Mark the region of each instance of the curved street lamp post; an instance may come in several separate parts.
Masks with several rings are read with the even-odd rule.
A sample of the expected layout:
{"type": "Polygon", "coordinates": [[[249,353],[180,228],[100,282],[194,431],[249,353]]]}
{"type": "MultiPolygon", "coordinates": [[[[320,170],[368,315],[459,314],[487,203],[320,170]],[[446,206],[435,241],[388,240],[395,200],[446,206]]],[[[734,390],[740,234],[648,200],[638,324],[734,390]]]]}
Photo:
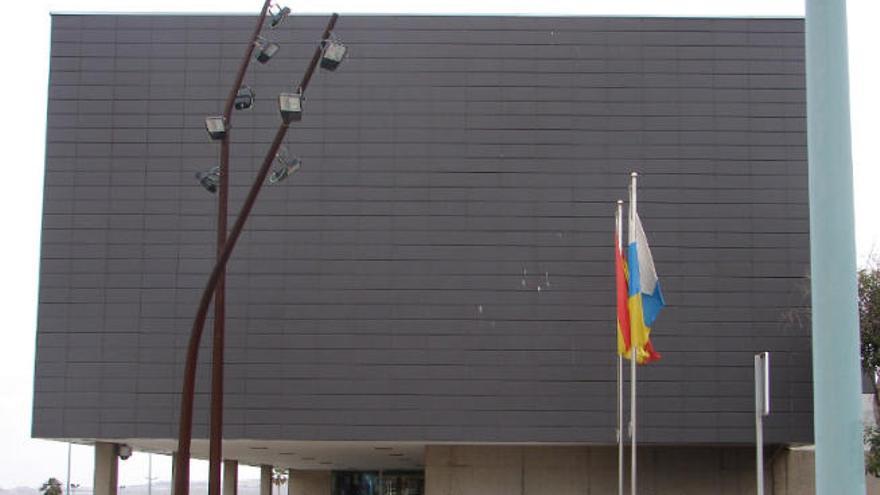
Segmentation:
{"type": "MultiPolygon", "coordinates": [[[[234,85],[227,98],[221,122],[213,121],[223,125],[219,133],[212,126],[211,118],[205,120],[210,134],[221,139],[220,168],[214,185],[219,191],[218,200],[217,259],[202,294],[188,344],[182,389],[177,454],[175,460],[174,495],[189,495],[189,464],[191,452],[192,422],[196,368],[199,346],[211,298],[216,290],[213,345],[211,407],[209,495],[220,495],[220,464],[222,451],[223,365],[225,309],[225,268],[285,136],[290,122],[287,118],[283,118],[228,237],[226,232],[228,193],[229,147],[229,125],[233,108],[272,0],[266,0],[237,75],[234,85]]],[[[334,13],[329,20],[297,91],[300,96],[304,94],[321,57],[324,45],[335,25],[339,15],[334,13]]],[[[290,10],[280,9],[272,15],[271,26],[276,26],[290,10]]]]}

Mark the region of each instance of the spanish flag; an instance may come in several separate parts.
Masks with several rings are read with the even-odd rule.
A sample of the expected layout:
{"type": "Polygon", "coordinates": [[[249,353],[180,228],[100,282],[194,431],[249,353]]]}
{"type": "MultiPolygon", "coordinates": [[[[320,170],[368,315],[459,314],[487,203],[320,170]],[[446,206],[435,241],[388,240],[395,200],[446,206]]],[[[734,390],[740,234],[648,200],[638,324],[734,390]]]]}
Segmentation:
{"type": "Polygon", "coordinates": [[[630,358],[630,319],[628,307],[628,289],[626,267],[626,262],[624,258],[623,249],[620,240],[620,232],[615,232],[615,256],[616,288],[617,326],[617,347],[619,355],[630,358]]]}
{"type": "MultiPolygon", "coordinates": [[[[628,307],[630,319],[631,343],[636,346],[637,363],[646,364],[660,359],[660,354],[655,351],[650,340],[651,327],[660,311],[665,305],[648,242],[637,212],[633,212],[634,223],[634,237],[629,241],[627,262],[628,274],[628,307]]],[[[618,316],[620,311],[618,302],[618,316]]]]}

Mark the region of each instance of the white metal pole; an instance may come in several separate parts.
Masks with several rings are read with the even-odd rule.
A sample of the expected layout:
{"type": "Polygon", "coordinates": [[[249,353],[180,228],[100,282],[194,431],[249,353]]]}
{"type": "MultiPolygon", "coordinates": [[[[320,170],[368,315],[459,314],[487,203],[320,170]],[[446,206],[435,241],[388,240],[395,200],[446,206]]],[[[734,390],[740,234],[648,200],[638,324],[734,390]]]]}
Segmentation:
{"type": "Polygon", "coordinates": [[[756,449],[756,461],[757,495],[764,495],[764,471],[763,448],[763,426],[764,396],[764,366],[762,356],[762,352],[754,355],[755,405],[756,449]]]}
{"type": "Polygon", "coordinates": [[[153,481],[152,472],[152,454],[148,454],[148,495],[152,495],[152,479],[153,481]]]}
{"type": "MultiPolygon", "coordinates": [[[[617,429],[618,451],[618,495],[623,495],[624,491],[624,448],[623,417],[623,358],[618,352],[617,359],[617,429]]],[[[615,217],[616,237],[616,248],[615,257],[622,249],[623,244],[622,223],[622,215],[623,201],[618,199],[615,217]]],[[[619,331],[619,321],[615,332],[619,331]]],[[[616,284],[615,286],[615,295],[616,293],[616,284]]],[[[617,262],[615,259],[615,266],[617,262]]]]}
{"type": "Polygon", "coordinates": [[[71,483],[70,479],[71,473],[71,447],[72,443],[68,442],[67,457],[67,467],[66,482],[66,486],[65,495],[70,495],[70,487],[71,483]]]}
{"type": "MultiPolygon", "coordinates": [[[[636,456],[637,452],[636,389],[636,380],[637,354],[632,323],[630,327],[631,360],[630,364],[631,372],[631,399],[630,414],[631,418],[630,423],[631,445],[631,494],[636,495],[637,491],[637,467],[636,456]]],[[[637,204],[637,180],[638,174],[632,171],[631,177],[629,211],[628,228],[628,242],[631,243],[635,241],[635,219],[637,204]]],[[[632,314],[629,319],[632,321],[632,314]]]]}

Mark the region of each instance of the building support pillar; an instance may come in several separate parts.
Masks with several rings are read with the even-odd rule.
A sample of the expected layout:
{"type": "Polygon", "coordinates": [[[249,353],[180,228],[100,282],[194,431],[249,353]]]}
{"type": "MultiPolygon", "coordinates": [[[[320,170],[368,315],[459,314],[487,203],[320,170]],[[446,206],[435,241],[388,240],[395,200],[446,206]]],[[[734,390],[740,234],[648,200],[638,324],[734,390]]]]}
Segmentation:
{"type": "Polygon", "coordinates": [[[810,235],[814,406],[814,426],[816,450],[816,494],[865,494],[864,462],[862,438],[859,344],[854,226],[853,176],[851,150],[846,13],[845,0],[806,0],[806,73],[810,235]]]}
{"type": "Polygon", "coordinates": [[[94,495],[117,495],[118,473],[118,447],[115,443],[95,442],[94,447],[95,456],[94,461],[94,467],[93,490],[94,495]]]}
{"type": "Polygon", "coordinates": [[[235,460],[224,460],[223,465],[223,482],[222,495],[237,495],[238,473],[238,462],[235,460]]]}
{"type": "Polygon", "coordinates": [[[177,459],[177,451],[170,453],[171,461],[171,483],[170,485],[172,494],[175,486],[176,473],[177,459]]]}
{"type": "Polygon", "coordinates": [[[269,465],[261,465],[260,478],[260,488],[259,495],[272,495],[272,482],[273,466],[269,465]]]}

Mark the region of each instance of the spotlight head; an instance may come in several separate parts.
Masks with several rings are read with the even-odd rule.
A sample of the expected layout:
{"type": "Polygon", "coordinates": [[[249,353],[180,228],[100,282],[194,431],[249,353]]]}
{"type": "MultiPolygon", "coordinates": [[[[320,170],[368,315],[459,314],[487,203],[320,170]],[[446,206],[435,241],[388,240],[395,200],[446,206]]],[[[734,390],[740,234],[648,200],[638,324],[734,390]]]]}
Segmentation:
{"type": "Polygon", "coordinates": [[[206,129],[211,138],[215,140],[223,139],[226,134],[226,119],[222,116],[210,116],[205,118],[206,129]]]}
{"type": "Polygon", "coordinates": [[[253,104],[255,96],[255,91],[248,86],[242,86],[238,91],[235,97],[234,102],[234,107],[238,110],[242,110],[250,108],[253,104]]]}
{"type": "Polygon", "coordinates": [[[280,48],[278,44],[269,41],[263,38],[258,38],[255,43],[257,48],[256,59],[261,63],[265,64],[277,53],[280,48]]]}
{"type": "Polygon", "coordinates": [[[300,169],[303,161],[298,157],[290,157],[285,149],[282,148],[275,156],[276,165],[269,179],[270,184],[275,184],[283,180],[300,169]]]}
{"type": "Polygon", "coordinates": [[[331,37],[329,39],[322,41],[322,53],[320,62],[321,68],[332,71],[336,70],[346,55],[347,51],[347,47],[336,39],[331,37]]]}
{"type": "Polygon", "coordinates": [[[270,27],[274,28],[281,24],[288,15],[290,14],[291,10],[289,7],[284,7],[282,8],[276,4],[271,6],[275,8],[274,12],[270,6],[269,12],[270,18],[270,27]]]}
{"type": "Polygon", "coordinates": [[[210,193],[216,193],[220,180],[220,170],[219,166],[216,166],[207,171],[198,172],[194,175],[201,185],[210,193]]]}
{"type": "Polygon", "coordinates": [[[294,93],[281,93],[279,96],[279,108],[282,118],[285,123],[289,123],[295,121],[300,121],[302,118],[302,106],[303,100],[301,91],[298,91],[294,93]]]}

